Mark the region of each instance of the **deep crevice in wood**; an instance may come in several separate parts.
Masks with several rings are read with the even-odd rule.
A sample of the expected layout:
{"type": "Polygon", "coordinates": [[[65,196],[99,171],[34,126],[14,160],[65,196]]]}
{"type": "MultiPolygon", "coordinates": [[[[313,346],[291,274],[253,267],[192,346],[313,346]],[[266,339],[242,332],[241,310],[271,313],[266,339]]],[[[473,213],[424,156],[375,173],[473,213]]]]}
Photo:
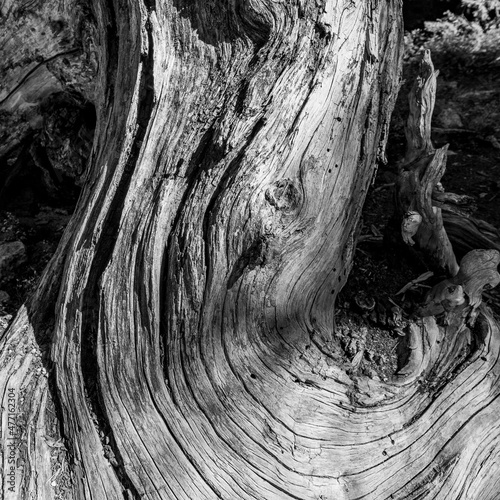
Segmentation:
{"type": "MultiPolygon", "coordinates": [[[[125,167],[118,162],[123,146],[125,116],[130,110],[117,105],[115,117],[101,101],[98,138],[87,185],[72,230],[81,240],[79,244],[67,235],[50,271],[54,274],[67,257],[56,318],[68,318],[56,328],[58,347],[57,369],[78,367],[77,342],[93,337],[98,349],[79,361],[97,371],[85,382],[102,384],[95,398],[114,436],[110,446],[134,490],[116,478],[100,454],[99,441],[91,443],[97,454],[73,465],[81,479],[74,496],[119,499],[124,493],[151,498],[298,498],[420,495],[448,483],[425,484],[429,463],[449,442],[450,426],[471,419],[469,403],[479,412],[490,403],[487,384],[466,378],[469,367],[453,372],[457,392],[467,382],[472,388],[454,402],[448,384],[424,387],[419,393],[416,381],[376,383],[364,377],[350,379],[335,363],[327,344],[333,328],[332,299],[346,278],[355,247],[352,235],[387,121],[392,96],[382,94],[381,84],[392,90],[398,86],[401,30],[390,16],[398,16],[399,2],[349,5],[342,14],[303,2],[303,17],[296,20],[296,5],[251,3],[246,9],[271,9],[282,26],[273,26],[266,10],[243,25],[225,3],[215,12],[213,3],[193,5],[178,1],[159,5],[159,33],[149,31],[149,38],[132,41],[160,49],[173,50],[165,58],[165,82],[152,81],[142,74],[139,107],[142,124],[125,167]],[[350,36],[338,44],[342,31],[329,37],[327,23],[317,27],[320,13],[333,23],[349,22],[350,36]],[[218,19],[221,11],[234,16],[212,29],[206,22],[218,19]],[[435,411],[439,429],[421,415],[430,407],[435,411]],[[470,400],[477,384],[485,402],[470,400]],[[314,108],[319,101],[327,108],[321,124],[314,119],[326,110],[314,108]],[[280,57],[292,48],[300,62],[280,57]],[[79,277],[69,274],[76,262],[82,267],[79,277]],[[84,330],[79,331],[78,313],[84,313],[84,330]],[[180,103],[169,91],[184,91],[180,103]],[[103,192],[101,199],[92,198],[97,185],[103,192]],[[307,61],[312,67],[295,81],[307,61]],[[154,103],[145,86],[158,92],[154,103]],[[81,279],[84,298],[75,296],[81,279]],[[101,213],[110,192],[113,203],[101,213]],[[218,110],[209,97],[225,103],[218,110]],[[285,87],[280,80],[284,74],[290,80],[285,87]],[[87,225],[82,235],[78,231],[83,220],[87,225]],[[369,15],[380,16],[369,26],[369,15]]],[[[417,378],[435,369],[438,380],[454,362],[447,357],[461,352],[465,339],[448,325],[448,339],[422,353],[422,369],[408,375],[417,378]]],[[[93,438],[95,429],[79,431],[66,422],[67,440],[86,446],[82,436],[93,438]]],[[[111,98],[128,100],[135,75],[126,85],[118,79],[111,98]]],[[[58,372],[59,390],[69,404],[81,388],[68,386],[58,372]]],[[[423,191],[421,199],[430,204],[432,192],[423,191]]],[[[423,345],[428,341],[422,327],[418,332],[423,345]]],[[[119,4],[126,14],[133,4],[119,4]]],[[[143,57],[146,72],[153,61],[143,57]]],[[[434,224],[432,209],[425,216],[434,224]]],[[[117,63],[112,56],[106,71],[117,63]]],[[[470,443],[479,435],[473,428],[470,443]]],[[[431,319],[420,320],[431,329],[431,319]]]]}
{"type": "MultiPolygon", "coordinates": [[[[95,248],[96,259],[88,279],[88,284],[83,294],[83,299],[81,303],[82,313],[81,337],[82,341],[81,356],[82,376],[90,407],[90,411],[96,418],[95,422],[98,427],[98,431],[109,438],[109,445],[116,460],[112,463],[123,486],[137,499],[141,496],[126,471],[120,450],[117,446],[102,397],[102,390],[98,375],[102,369],[97,360],[97,343],[105,339],[100,340],[98,330],[103,327],[100,318],[103,313],[100,309],[100,279],[111,257],[119,228],[121,216],[131,180],[154,106],[153,79],[153,69],[154,55],[151,33],[152,27],[147,25],[149,44],[147,57],[141,56],[142,70],[138,95],[139,109],[136,132],[128,159],[114,197],[109,207],[107,215],[103,223],[106,228],[104,235],[99,239],[95,248]]],[[[109,59],[112,69],[108,77],[108,104],[116,108],[113,79],[116,73],[120,48],[112,2],[108,2],[109,12],[106,43],[109,49],[109,59]]],[[[115,109],[115,113],[121,113],[120,109],[115,109]]],[[[98,204],[96,209],[101,210],[98,204]]]]}

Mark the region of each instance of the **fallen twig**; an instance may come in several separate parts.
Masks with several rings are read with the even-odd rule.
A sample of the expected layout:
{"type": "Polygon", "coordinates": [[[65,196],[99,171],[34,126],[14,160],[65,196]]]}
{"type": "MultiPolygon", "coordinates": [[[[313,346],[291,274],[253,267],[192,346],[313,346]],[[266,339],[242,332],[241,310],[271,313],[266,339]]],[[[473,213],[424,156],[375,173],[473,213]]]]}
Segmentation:
{"type": "Polygon", "coordinates": [[[429,271],[422,274],[413,280],[408,283],[399,290],[395,295],[399,295],[404,293],[409,289],[418,284],[426,280],[434,275],[434,273],[430,271],[429,271]]]}

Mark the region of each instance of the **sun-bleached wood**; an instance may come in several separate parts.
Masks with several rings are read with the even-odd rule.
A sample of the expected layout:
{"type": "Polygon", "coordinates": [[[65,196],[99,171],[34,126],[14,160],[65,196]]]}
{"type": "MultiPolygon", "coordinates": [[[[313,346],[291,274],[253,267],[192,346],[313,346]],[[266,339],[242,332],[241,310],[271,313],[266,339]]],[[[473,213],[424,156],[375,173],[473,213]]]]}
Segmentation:
{"type": "Polygon", "coordinates": [[[86,183],[76,211],[34,297],[21,310],[0,342],[0,389],[4,402],[9,388],[16,392],[23,422],[16,492],[4,498],[69,499],[350,499],[495,497],[497,489],[493,467],[498,455],[498,328],[487,311],[477,317],[476,330],[442,327],[430,316],[411,326],[408,349],[421,345],[421,356],[411,359],[392,382],[345,373],[333,354],[335,296],[345,282],[352,262],[355,230],[377,157],[383,158],[390,115],[399,86],[402,39],[401,2],[214,1],[114,2],[96,0],[93,4],[99,73],[95,88],[98,122],[86,183]]]}

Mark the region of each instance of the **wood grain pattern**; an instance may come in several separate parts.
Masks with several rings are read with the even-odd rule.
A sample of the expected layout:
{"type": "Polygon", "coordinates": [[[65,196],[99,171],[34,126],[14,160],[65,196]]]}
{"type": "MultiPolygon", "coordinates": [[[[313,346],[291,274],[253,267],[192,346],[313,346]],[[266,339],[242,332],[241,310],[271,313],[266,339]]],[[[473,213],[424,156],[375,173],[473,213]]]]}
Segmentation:
{"type": "MultiPolygon", "coordinates": [[[[400,2],[275,2],[260,0],[225,2],[172,0],[164,2],[94,2],[100,77],[96,83],[98,123],[87,181],[75,214],[35,296],[0,341],[0,392],[5,400],[8,387],[24,392],[30,448],[20,453],[25,461],[18,479],[34,499],[275,499],[496,498],[496,478],[492,471],[498,452],[498,327],[487,310],[483,310],[473,331],[462,325],[461,317],[444,328],[432,317],[422,319],[411,332],[409,350],[420,344],[420,352],[394,380],[387,382],[349,376],[336,364],[329,347],[334,334],[334,299],[348,276],[354,250],[354,233],[378,155],[383,156],[389,118],[399,86],[402,34],[400,2]],[[50,482],[52,446],[59,435],[68,451],[64,456],[72,482],[65,490],[58,479],[50,482]],[[40,355],[48,374],[31,381],[40,355]],[[51,404],[56,413],[45,418],[51,404]]],[[[26,498],[19,487],[13,498],[26,498]]]]}

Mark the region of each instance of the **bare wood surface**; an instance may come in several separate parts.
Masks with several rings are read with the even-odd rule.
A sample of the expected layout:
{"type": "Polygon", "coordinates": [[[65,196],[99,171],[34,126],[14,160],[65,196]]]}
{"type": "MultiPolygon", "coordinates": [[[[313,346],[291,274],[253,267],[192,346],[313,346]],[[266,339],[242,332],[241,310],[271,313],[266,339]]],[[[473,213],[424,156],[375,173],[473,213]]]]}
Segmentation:
{"type": "MultiPolygon", "coordinates": [[[[497,489],[494,468],[498,450],[498,328],[487,309],[480,313],[473,331],[458,321],[445,326],[428,317],[410,331],[408,349],[414,351],[396,379],[386,382],[346,374],[328,351],[334,331],[334,299],[348,275],[354,251],[353,235],[377,155],[382,156],[390,114],[398,90],[402,40],[400,2],[300,2],[190,3],[176,0],[169,2],[94,2],[100,74],[97,83],[98,124],[88,178],[76,212],[36,294],[0,340],[0,392],[4,407],[13,388],[19,411],[28,417],[18,441],[16,483],[13,494],[1,483],[6,500],[25,498],[26,492],[38,499],[324,499],[495,498],[497,489]],[[53,467],[58,442],[68,450],[53,467]],[[33,377],[41,363],[47,373],[33,377]]],[[[432,193],[424,192],[421,199],[428,204],[432,193]]],[[[433,225],[433,210],[424,214],[433,225]]],[[[2,468],[7,467],[5,441],[2,468]]]]}
{"type": "Polygon", "coordinates": [[[461,257],[475,249],[500,249],[500,235],[497,229],[488,224],[473,217],[475,207],[474,200],[469,196],[446,192],[440,181],[445,172],[448,146],[437,149],[433,147],[431,137],[431,124],[434,107],[438,72],[434,68],[429,51],[425,51],[422,58],[420,72],[409,95],[409,115],[406,128],[407,150],[404,158],[400,165],[396,187],[396,215],[401,221],[401,235],[404,243],[417,248],[432,261],[434,267],[442,269],[452,276],[458,272],[457,256],[461,257]]]}
{"type": "Polygon", "coordinates": [[[410,110],[405,131],[407,143],[406,156],[400,165],[396,186],[397,214],[402,221],[401,230],[403,240],[408,244],[412,245],[416,242],[419,249],[433,261],[434,266],[445,270],[453,276],[458,270],[458,265],[448,236],[443,226],[442,210],[433,201],[433,195],[445,171],[446,166],[447,146],[436,150],[431,142],[431,123],[435,100],[436,82],[438,71],[434,70],[429,50],[425,50],[422,58],[420,72],[409,95],[409,106],[410,110]]]}
{"type": "Polygon", "coordinates": [[[445,312],[453,314],[456,307],[466,303],[471,307],[472,321],[475,319],[476,311],[481,302],[484,287],[492,288],[496,287],[500,281],[500,276],[497,269],[500,262],[500,251],[482,249],[480,250],[473,250],[466,254],[461,261],[459,271],[455,276],[445,280],[434,286],[427,296],[425,305],[421,308],[420,315],[425,316],[437,315],[445,312]]]}

